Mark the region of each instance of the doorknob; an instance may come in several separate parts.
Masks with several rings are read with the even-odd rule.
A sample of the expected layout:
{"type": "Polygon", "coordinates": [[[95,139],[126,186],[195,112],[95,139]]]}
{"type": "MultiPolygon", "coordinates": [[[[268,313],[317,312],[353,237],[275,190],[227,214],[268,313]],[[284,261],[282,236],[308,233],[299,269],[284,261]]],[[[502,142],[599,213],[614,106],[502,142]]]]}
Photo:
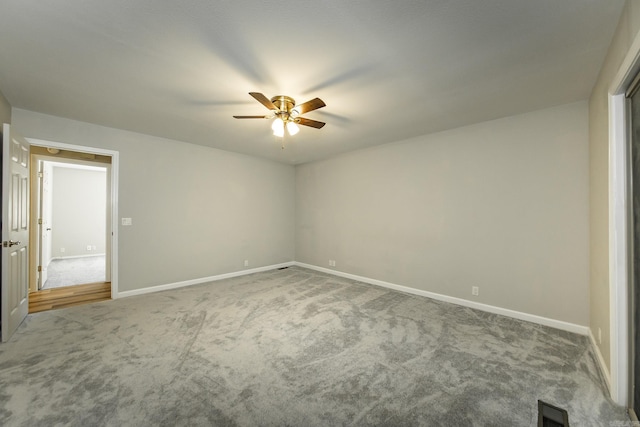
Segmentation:
{"type": "Polygon", "coordinates": [[[20,245],[21,243],[21,241],[17,241],[9,240],[8,242],[6,241],[3,242],[3,246],[6,247],[10,247],[16,245],[20,245]]]}

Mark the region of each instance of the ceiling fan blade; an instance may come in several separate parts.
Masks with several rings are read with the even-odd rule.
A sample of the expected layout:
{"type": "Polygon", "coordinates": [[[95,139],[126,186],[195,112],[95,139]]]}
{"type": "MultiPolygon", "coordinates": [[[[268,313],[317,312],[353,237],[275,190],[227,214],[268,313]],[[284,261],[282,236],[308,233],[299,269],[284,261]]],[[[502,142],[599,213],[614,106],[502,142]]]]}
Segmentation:
{"type": "Polygon", "coordinates": [[[278,109],[266,96],[261,93],[255,92],[248,93],[267,108],[271,110],[278,110],[278,109]]]}
{"type": "Polygon", "coordinates": [[[319,98],[315,98],[311,100],[301,104],[294,107],[293,110],[298,112],[299,116],[307,112],[315,110],[327,105],[319,98]]]}
{"type": "Polygon", "coordinates": [[[264,115],[257,116],[259,115],[253,116],[238,116],[234,115],[233,117],[237,119],[265,119],[269,117],[264,115]]]}
{"type": "Polygon", "coordinates": [[[326,123],[314,120],[299,117],[294,120],[298,124],[313,127],[319,129],[323,127],[326,123]]]}

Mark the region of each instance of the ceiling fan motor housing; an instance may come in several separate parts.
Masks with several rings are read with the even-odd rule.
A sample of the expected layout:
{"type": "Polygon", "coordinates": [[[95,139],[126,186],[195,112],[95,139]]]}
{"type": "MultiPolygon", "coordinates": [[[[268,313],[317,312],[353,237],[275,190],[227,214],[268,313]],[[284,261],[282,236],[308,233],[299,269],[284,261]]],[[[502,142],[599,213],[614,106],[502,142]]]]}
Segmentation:
{"type": "Polygon", "coordinates": [[[276,116],[283,120],[286,124],[287,121],[293,121],[293,117],[296,114],[292,114],[292,110],[295,105],[295,100],[292,98],[287,96],[279,95],[271,98],[271,102],[280,110],[276,114],[276,116]]]}

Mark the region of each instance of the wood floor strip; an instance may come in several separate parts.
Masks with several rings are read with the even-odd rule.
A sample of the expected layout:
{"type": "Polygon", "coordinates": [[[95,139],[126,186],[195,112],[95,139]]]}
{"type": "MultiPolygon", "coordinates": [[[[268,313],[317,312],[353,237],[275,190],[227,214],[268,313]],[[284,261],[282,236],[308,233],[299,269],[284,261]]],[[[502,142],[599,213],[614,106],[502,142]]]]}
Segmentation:
{"type": "Polygon", "coordinates": [[[51,299],[47,300],[35,301],[31,304],[33,307],[49,305],[60,305],[78,302],[83,302],[92,301],[98,299],[110,298],[110,291],[106,291],[102,292],[97,292],[89,294],[72,296],[68,297],[51,299]]]}
{"type": "Polygon", "coordinates": [[[83,304],[107,300],[111,299],[111,284],[107,282],[87,284],[38,291],[29,294],[29,313],[33,313],[83,304]]]}
{"type": "Polygon", "coordinates": [[[97,292],[103,292],[110,289],[110,284],[102,282],[94,284],[80,285],[65,287],[43,290],[36,292],[30,293],[29,297],[31,301],[47,300],[52,299],[71,296],[89,294],[97,292]]]}

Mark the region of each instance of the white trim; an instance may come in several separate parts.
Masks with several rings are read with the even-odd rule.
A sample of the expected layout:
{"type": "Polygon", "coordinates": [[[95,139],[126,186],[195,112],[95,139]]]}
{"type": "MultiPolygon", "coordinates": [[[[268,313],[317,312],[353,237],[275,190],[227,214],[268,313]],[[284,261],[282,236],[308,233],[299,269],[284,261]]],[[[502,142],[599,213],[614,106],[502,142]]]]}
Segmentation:
{"type": "Polygon", "coordinates": [[[630,355],[628,329],[629,321],[628,305],[627,226],[627,191],[626,184],[627,176],[626,167],[627,121],[625,103],[625,93],[640,68],[640,32],[635,37],[609,88],[608,108],[609,114],[609,232],[609,283],[610,335],[611,397],[618,405],[629,407],[629,373],[630,355]]]}
{"type": "Polygon", "coordinates": [[[586,336],[589,334],[589,327],[571,323],[507,309],[440,294],[395,284],[379,280],[351,274],[299,262],[295,262],[294,265],[354,280],[403,292],[425,297],[458,305],[505,316],[538,324],[586,336]]]}
{"type": "Polygon", "coordinates": [[[626,407],[628,403],[629,372],[628,321],[628,305],[627,226],[627,217],[626,126],[626,119],[625,98],[624,93],[609,96],[609,241],[609,299],[610,321],[611,398],[618,404],[626,407]]]}
{"type": "Polygon", "coordinates": [[[596,360],[598,364],[599,369],[604,378],[606,385],[608,391],[610,392],[611,388],[611,378],[610,374],[608,370],[602,354],[597,344],[594,336],[590,328],[588,334],[590,342],[596,356],[596,360]]]}
{"type": "Polygon", "coordinates": [[[586,336],[590,334],[588,327],[557,320],[488,305],[404,286],[365,277],[294,261],[284,263],[200,278],[120,292],[111,298],[123,298],[174,289],[257,273],[285,267],[298,266],[354,280],[403,292],[480,310],[542,325],[586,336]]]}
{"type": "Polygon", "coordinates": [[[244,270],[212,276],[161,285],[142,288],[129,291],[120,292],[115,296],[112,295],[112,299],[140,295],[157,292],[174,289],[226,279],[267,271],[273,270],[294,265],[293,261],[284,263],[244,270]]]}
{"type": "Polygon", "coordinates": [[[111,183],[110,190],[112,198],[111,202],[112,206],[111,217],[112,226],[111,229],[112,233],[111,250],[111,280],[112,286],[111,290],[112,298],[117,298],[118,294],[119,275],[118,273],[119,259],[118,255],[119,245],[118,243],[119,239],[119,215],[118,207],[119,196],[118,192],[119,186],[119,152],[116,151],[112,156],[111,170],[110,174],[111,178],[111,183]]]}
{"type": "Polygon", "coordinates": [[[632,44],[619,68],[617,73],[610,86],[609,93],[614,95],[624,93],[640,69],[640,33],[637,33],[632,44]]]}
{"type": "Polygon", "coordinates": [[[54,156],[36,155],[54,167],[65,169],[73,169],[90,171],[103,172],[106,174],[107,170],[107,166],[95,166],[95,162],[84,161],[80,161],[72,159],[76,161],[70,162],[54,161],[50,160],[54,156]]]}
{"type": "Polygon", "coordinates": [[[63,260],[68,259],[83,258],[99,256],[103,256],[107,255],[104,253],[97,253],[95,254],[80,255],[68,256],[53,257],[52,256],[51,261],[56,260],[63,260]]]}
{"type": "Polygon", "coordinates": [[[92,147],[75,145],[33,138],[25,138],[33,145],[62,149],[63,150],[78,151],[93,154],[111,156],[111,170],[110,174],[111,178],[111,229],[112,233],[111,248],[111,292],[112,298],[118,298],[118,223],[118,201],[119,163],[119,152],[117,151],[92,147]]]}

